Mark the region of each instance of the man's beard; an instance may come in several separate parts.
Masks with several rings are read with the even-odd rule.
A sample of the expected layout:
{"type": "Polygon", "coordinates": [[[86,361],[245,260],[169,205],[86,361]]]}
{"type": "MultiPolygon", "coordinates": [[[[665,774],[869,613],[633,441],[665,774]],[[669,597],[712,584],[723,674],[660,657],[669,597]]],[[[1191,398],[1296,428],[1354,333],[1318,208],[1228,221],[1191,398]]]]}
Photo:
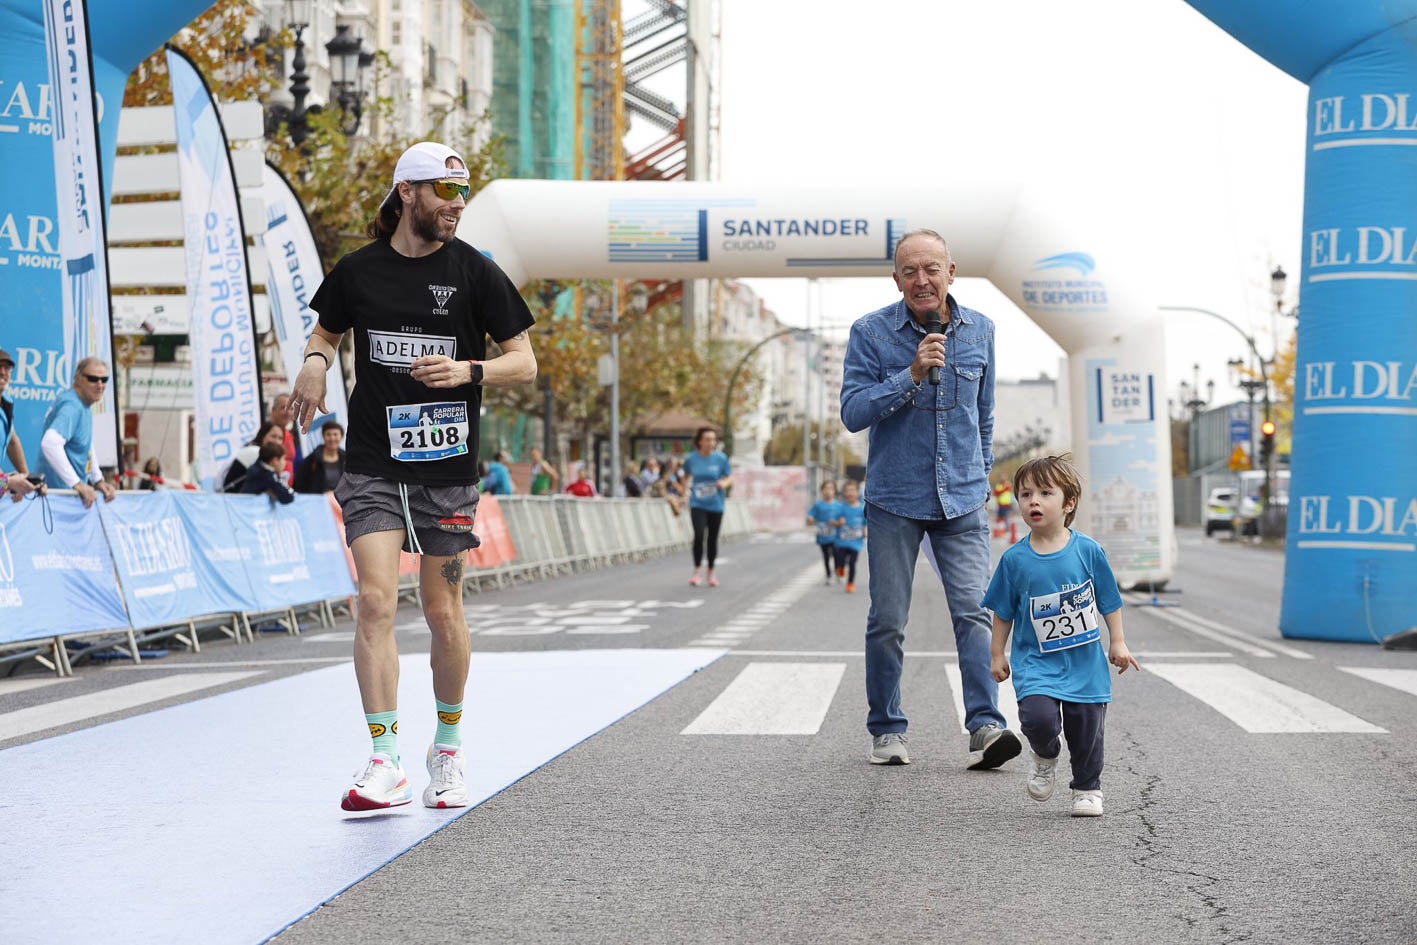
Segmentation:
{"type": "Polygon", "coordinates": [[[431,211],[424,207],[421,201],[413,203],[411,210],[411,223],[414,235],[420,239],[429,242],[449,242],[454,238],[455,232],[444,233],[440,228],[440,221],[436,211],[431,211]]]}

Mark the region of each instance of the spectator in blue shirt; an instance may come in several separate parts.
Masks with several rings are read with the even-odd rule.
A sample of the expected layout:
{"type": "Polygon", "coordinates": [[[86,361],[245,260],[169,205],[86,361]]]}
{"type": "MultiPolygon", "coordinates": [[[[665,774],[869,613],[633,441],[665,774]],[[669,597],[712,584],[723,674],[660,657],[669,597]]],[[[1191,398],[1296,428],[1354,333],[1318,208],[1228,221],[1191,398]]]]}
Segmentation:
{"type": "Polygon", "coordinates": [[[0,453],[8,457],[14,466],[15,473],[7,475],[0,471],[0,488],[8,492],[14,501],[19,501],[22,497],[38,488],[28,478],[28,467],[18,435],[13,428],[13,403],[2,395],[10,382],[15,363],[7,351],[0,349],[0,453]]]}
{"type": "Polygon", "coordinates": [[[39,468],[48,485],[73,489],[80,497],[86,508],[91,508],[100,492],[108,502],[116,497],[116,487],[104,478],[92,449],[92,406],[102,398],[111,377],[108,365],[96,356],[82,359],[75,372],[73,387],[63,392],[50,407],[44,419],[39,468]]]}
{"type": "Polygon", "coordinates": [[[997,685],[991,673],[991,617],[980,605],[990,573],[990,533],[987,512],[994,418],[994,325],[986,316],[959,305],[948,291],[957,269],[944,239],[936,231],[920,229],[905,234],[896,246],[893,279],[902,299],[857,320],[850,331],[841,390],[841,419],[849,431],[870,430],[865,494],[870,605],[866,628],[867,728],[873,739],[869,760],[875,764],[909,764],[906,742],[907,718],[901,705],[904,629],[910,610],[913,577],[922,540],[927,540],[938,564],[950,610],[961,673],[972,769],[997,767],[1021,752],[1019,737],[1009,731],[997,705],[997,685]],[[934,320],[942,329],[926,331],[934,320]],[[938,368],[938,383],[929,377],[938,368]]]}
{"type": "Polygon", "coordinates": [[[509,457],[505,451],[499,450],[495,455],[493,461],[488,464],[488,474],[481,480],[480,491],[487,494],[498,495],[512,495],[515,491],[507,464],[509,457]]]}

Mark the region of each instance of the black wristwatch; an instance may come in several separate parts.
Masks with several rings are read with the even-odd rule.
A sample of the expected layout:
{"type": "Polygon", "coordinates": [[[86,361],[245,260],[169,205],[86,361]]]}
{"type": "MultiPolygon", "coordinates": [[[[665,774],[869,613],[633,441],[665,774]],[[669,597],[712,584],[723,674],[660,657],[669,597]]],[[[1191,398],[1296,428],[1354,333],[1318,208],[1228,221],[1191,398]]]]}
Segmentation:
{"type": "Polygon", "coordinates": [[[475,360],[468,360],[471,367],[471,384],[480,385],[483,383],[484,371],[483,364],[475,360]]]}

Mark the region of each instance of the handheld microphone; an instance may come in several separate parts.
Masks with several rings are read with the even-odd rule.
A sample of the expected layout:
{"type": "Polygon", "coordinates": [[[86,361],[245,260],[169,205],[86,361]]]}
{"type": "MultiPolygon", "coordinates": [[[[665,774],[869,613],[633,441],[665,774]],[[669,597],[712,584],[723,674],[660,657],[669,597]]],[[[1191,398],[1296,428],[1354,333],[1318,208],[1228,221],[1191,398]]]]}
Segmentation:
{"type": "MultiPolygon", "coordinates": [[[[929,334],[944,334],[944,326],[939,311],[931,313],[925,325],[925,331],[929,334]]],[[[941,377],[941,368],[933,365],[929,370],[928,378],[931,385],[939,386],[941,377]]]]}

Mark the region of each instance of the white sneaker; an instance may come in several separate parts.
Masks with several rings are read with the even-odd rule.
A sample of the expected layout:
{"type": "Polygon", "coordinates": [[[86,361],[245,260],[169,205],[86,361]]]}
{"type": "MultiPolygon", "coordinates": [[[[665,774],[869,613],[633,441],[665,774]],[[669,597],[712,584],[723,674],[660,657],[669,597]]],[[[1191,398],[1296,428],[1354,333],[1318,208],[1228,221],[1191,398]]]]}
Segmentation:
{"type": "Polygon", "coordinates": [[[465,756],[462,747],[442,746],[434,744],[428,748],[426,764],[430,777],[430,783],[423,793],[423,802],[426,807],[439,809],[465,807],[468,802],[465,780],[465,756]]]}
{"type": "Polygon", "coordinates": [[[375,753],[370,756],[363,769],[356,773],[354,783],[346,789],[341,801],[341,807],[347,811],[370,811],[408,804],[412,801],[412,788],[400,763],[381,753],[375,753]]]}
{"type": "Polygon", "coordinates": [[[1031,770],[1026,786],[1027,795],[1039,802],[1047,801],[1053,795],[1055,787],[1055,771],[1058,757],[1046,758],[1033,754],[1031,770]]]}
{"type": "Polygon", "coordinates": [[[1098,817],[1103,815],[1103,792],[1099,790],[1074,790],[1071,817],[1098,817]]]}

